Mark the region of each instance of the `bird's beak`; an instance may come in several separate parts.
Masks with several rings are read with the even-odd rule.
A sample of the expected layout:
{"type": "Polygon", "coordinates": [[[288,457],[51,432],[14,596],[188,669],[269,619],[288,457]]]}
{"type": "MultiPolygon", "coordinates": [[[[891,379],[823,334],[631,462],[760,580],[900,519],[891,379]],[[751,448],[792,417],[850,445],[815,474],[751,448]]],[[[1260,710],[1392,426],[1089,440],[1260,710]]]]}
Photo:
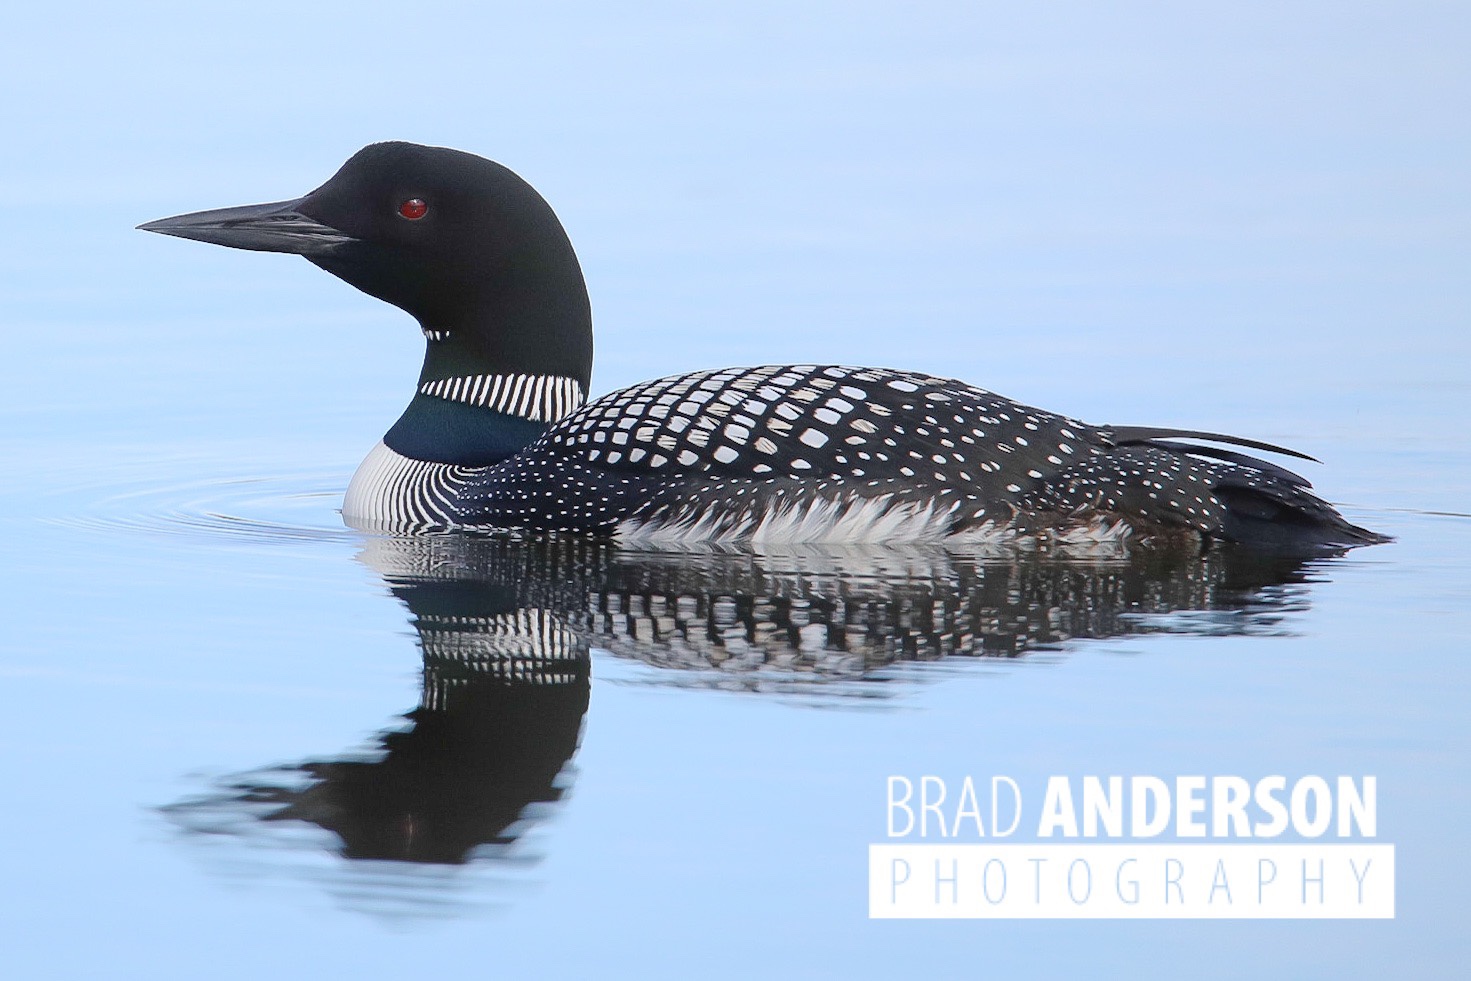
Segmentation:
{"type": "Polygon", "coordinates": [[[324,255],[345,244],[355,241],[353,237],[303,214],[299,209],[306,198],[295,200],[204,211],[165,218],[139,225],[137,229],[241,249],[297,254],[310,257],[324,255]]]}

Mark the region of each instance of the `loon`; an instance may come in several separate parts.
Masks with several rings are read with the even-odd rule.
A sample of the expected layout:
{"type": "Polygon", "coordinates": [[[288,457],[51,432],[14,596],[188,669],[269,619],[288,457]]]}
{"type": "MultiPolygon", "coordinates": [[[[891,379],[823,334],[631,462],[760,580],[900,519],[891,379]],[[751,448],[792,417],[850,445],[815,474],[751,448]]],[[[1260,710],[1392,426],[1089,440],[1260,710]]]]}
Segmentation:
{"type": "Polygon", "coordinates": [[[469,152],[387,141],[357,151],[324,185],[295,200],[185,214],[139,225],[143,230],[242,249],[297,254],[370,295],[399,307],[418,320],[427,345],[416,391],[408,407],[359,467],[345,495],[343,517],[355,527],[396,533],[458,528],[588,534],[651,544],[951,541],[989,542],[1230,541],[1269,547],[1343,548],[1389,540],[1346,521],[1297,474],[1261,459],[1191,439],[1310,458],[1271,444],[1219,434],[1157,427],[1096,426],[1018,403],[959,381],[906,370],[814,364],[710,369],[647,381],[588,402],[593,350],[590,304],[580,266],[565,230],[544,198],[511,170],[469,152]]]}

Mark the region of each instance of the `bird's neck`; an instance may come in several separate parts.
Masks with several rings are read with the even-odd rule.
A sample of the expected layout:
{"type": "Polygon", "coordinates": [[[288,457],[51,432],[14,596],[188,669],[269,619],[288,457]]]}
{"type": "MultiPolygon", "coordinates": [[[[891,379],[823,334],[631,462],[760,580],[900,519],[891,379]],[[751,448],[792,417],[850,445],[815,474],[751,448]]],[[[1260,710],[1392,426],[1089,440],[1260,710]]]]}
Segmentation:
{"type": "Polygon", "coordinates": [[[591,320],[586,315],[524,326],[514,331],[424,325],[427,349],[416,392],[407,409],[382,440],[393,451],[416,460],[472,466],[490,465],[517,453],[586,401],[591,367],[591,320]]]}

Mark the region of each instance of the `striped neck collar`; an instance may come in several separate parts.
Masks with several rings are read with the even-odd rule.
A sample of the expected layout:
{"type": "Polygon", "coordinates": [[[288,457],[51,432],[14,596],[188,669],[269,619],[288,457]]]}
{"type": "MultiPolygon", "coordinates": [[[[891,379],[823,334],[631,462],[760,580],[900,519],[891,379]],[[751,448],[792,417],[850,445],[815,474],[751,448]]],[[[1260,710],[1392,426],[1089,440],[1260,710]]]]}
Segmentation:
{"type": "Polygon", "coordinates": [[[561,376],[521,374],[479,374],[452,377],[422,382],[419,387],[420,394],[494,410],[505,414],[535,421],[556,422],[581,406],[587,397],[582,385],[575,379],[561,376]]]}

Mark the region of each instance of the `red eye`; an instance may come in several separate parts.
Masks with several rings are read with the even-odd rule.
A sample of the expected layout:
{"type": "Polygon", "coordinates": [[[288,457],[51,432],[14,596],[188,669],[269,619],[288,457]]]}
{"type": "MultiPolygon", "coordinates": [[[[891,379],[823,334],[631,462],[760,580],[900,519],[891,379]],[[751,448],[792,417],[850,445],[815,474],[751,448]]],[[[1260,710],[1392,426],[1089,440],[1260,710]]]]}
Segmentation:
{"type": "Polygon", "coordinates": [[[417,220],[422,218],[427,214],[428,208],[426,202],[418,198],[412,198],[402,202],[399,206],[398,211],[403,218],[411,220],[417,220]]]}

